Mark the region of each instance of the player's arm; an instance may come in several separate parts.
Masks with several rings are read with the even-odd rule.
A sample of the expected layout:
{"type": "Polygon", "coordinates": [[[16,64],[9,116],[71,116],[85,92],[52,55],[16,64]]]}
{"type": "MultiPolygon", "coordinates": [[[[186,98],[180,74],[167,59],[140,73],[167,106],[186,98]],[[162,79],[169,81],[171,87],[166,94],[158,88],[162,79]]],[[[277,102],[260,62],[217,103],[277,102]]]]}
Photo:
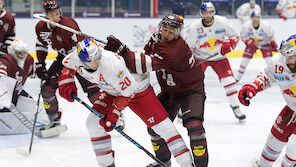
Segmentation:
{"type": "Polygon", "coordinates": [[[282,13],[283,10],[286,2],[282,1],[284,0],[279,0],[278,5],[277,3],[276,9],[275,9],[279,16],[281,18],[285,20],[287,20],[287,17],[284,15],[282,13]]]}
{"type": "Polygon", "coordinates": [[[110,35],[107,39],[108,41],[105,47],[103,47],[107,50],[117,53],[124,58],[125,61],[127,66],[131,71],[135,73],[142,74],[146,72],[150,72],[156,70],[162,69],[165,66],[163,58],[157,54],[152,54],[148,55],[140,52],[136,52],[130,51],[126,45],[116,38],[110,35]]]}
{"type": "Polygon", "coordinates": [[[196,31],[197,33],[195,25],[193,23],[188,29],[184,35],[184,39],[188,45],[192,53],[194,53],[194,50],[195,52],[197,41],[198,43],[197,37],[198,33],[197,35],[196,31]]]}
{"type": "Polygon", "coordinates": [[[274,35],[274,31],[273,31],[271,26],[269,25],[267,25],[266,28],[265,33],[267,37],[270,42],[269,46],[270,46],[272,51],[278,51],[278,46],[276,42],[275,43],[274,35]]]}
{"type": "Polygon", "coordinates": [[[8,52],[7,51],[7,48],[12,42],[13,41],[15,40],[15,21],[13,17],[12,18],[12,19],[9,25],[9,29],[6,35],[6,40],[4,41],[4,45],[3,47],[4,51],[8,52]]]}
{"type": "Polygon", "coordinates": [[[241,6],[237,9],[236,14],[237,18],[242,19],[243,15],[243,5],[241,6]]]}
{"type": "Polygon", "coordinates": [[[238,96],[239,100],[243,105],[248,106],[249,106],[250,102],[250,99],[254,97],[257,93],[265,90],[272,85],[275,81],[274,77],[273,76],[273,69],[269,68],[271,67],[266,67],[263,72],[262,72],[258,75],[254,81],[249,84],[244,85],[240,90],[238,96]]]}
{"type": "Polygon", "coordinates": [[[225,24],[226,37],[227,35],[228,39],[226,39],[223,43],[221,47],[221,54],[224,55],[230,52],[231,52],[231,50],[235,48],[239,40],[239,37],[237,32],[236,32],[231,24],[229,24],[228,20],[225,18],[223,18],[223,24],[225,24]]]}
{"type": "MultiPolygon", "coordinates": [[[[45,80],[49,79],[48,78],[47,70],[46,69],[46,65],[45,61],[48,53],[48,44],[42,39],[40,30],[39,25],[40,27],[40,22],[36,25],[35,30],[37,36],[36,45],[36,53],[38,62],[36,62],[36,67],[35,65],[36,71],[36,75],[37,73],[38,78],[45,80]]],[[[49,37],[45,37],[46,35],[44,32],[44,38],[47,38],[45,39],[50,40],[49,37]]]]}

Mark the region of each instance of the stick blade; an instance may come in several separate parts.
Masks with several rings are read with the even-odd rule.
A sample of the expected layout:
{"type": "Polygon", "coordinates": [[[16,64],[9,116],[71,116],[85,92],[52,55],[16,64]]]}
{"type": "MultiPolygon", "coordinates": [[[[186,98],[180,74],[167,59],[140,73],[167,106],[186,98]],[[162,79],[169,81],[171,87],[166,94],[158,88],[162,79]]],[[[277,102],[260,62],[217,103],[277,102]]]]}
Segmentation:
{"type": "Polygon", "coordinates": [[[16,150],[17,154],[18,154],[25,157],[29,157],[30,156],[30,152],[27,150],[21,148],[17,148],[16,150]]]}

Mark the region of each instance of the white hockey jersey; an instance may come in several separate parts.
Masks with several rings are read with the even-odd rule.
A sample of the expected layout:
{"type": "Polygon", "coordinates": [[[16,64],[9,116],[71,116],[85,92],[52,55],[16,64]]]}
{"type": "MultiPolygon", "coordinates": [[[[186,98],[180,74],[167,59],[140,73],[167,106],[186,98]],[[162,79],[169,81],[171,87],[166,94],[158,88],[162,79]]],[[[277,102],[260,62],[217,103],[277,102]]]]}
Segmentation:
{"type": "Polygon", "coordinates": [[[238,35],[237,33],[229,22],[226,17],[215,15],[214,18],[214,23],[210,26],[205,28],[202,22],[202,19],[200,19],[195,22],[193,22],[187,31],[184,35],[185,40],[189,46],[193,54],[196,58],[201,60],[203,59],[207,59],[209,56],[216,55],[208,60],[209,61],[213,61],[220,60],[225,58],[225,56],[220,53],[223,42],[227,39],[231,37],[237,37],[238,35]]]}
{"type": "Polygon", "coordinates": [[[242,24],[246,23],[251,20],[250,15],[252,11],[259,11],[257,12],[261,13],[261,9],[259,5],[255,4],[255,6],[252,10],[250,7],[250,4],[249,3],[245,3],[243,4],[238,8],[236,12],[236,16],[244,23],[242,24]]]}
{"type": "Polygon", "coordinates": [[[274,33],[271,27],[267,22],[261,21],[260,20],[260,24],[258,28],[259,29],[255,29],[252,23],[253,22],[249,22],[244,25],[241,32],[240,37],[242,41],[247,41],[245,40],[253,39],[256,45],[260,47],[270,43],[273,39],[274,41],[274,33]]]}
{"type": "Polygon", "coordinates": [[[276,7],[276,10],[282,12],[280,13],[288,18],[290,18],[295,17],[296,13],[296,0],[279,0],[279,1],[276,7]]]}
{"type": "Polygon", "coordinates": [[[266,67],[261,75],[262,75],[268,79],[269,80],[265,80],[265,84],[269,87],[274,83],[277,83],[279,86],[284,98],[287,103],[287,104],[292,110],[296,112],[296,73],[292,73],[286,64],[286,60],[284,56],[283,56],[279,53],[278,53],[273,56],[272,60],[273,64],[271,67],[266,67]]]}
{"type": "Polygon", "coordinates": [[[63,61],[63,65],[68,68],[75,70],[83,77],[99,87],[106,92],[114,96],[123,96],[128,97],[135,93],[139,93],[147,89],[150,84],[149,78],[148,74],[141,74],[143,75],[135,74],[131,74],[127,68],[123,59],[123,58],[113,52],[107,51],[101,48],[102,50],[102,55],[98,69],[94,72],[90,72],[86,70],[83,66],[83,64],[78,57],[77,50],[75,50],[66,56],[63,61]]]}

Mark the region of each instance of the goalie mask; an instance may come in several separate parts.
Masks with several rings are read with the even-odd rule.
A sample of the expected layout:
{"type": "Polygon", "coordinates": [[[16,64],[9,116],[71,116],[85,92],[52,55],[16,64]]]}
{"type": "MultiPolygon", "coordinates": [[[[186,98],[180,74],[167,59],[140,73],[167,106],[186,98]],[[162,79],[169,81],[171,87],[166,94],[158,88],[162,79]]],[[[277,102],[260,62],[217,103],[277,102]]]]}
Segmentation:
{"type": "Polygon", "coordinates": [[[280,49],[279,49],[281,54],[284,56],[292,56],[296,55],[296,34],[292,35],[291,35],[286,38],[286,39],[281,42],[280,49]]]}
{"type": "Polygon", "coordinates": [[[8,54],[9,54],[14,57],[20,67],[23,68],[24,64],[25,61],[28,54],[28,47],[26,43],[21,40],[14,40],[7,48],[8,54]]]}
{"type": "Polygon", "coordinates": [[[183,22],[183,17],[179,15],[175,14],[169,14],[167,15],[163,18],[159,24],[159,26],[160,30],[161,30],[163,26],[167,26],[171,27],[175,29],[175,33],[178,37],[179,36],[181,31],[183,28],[184,23],[183,22]]]}

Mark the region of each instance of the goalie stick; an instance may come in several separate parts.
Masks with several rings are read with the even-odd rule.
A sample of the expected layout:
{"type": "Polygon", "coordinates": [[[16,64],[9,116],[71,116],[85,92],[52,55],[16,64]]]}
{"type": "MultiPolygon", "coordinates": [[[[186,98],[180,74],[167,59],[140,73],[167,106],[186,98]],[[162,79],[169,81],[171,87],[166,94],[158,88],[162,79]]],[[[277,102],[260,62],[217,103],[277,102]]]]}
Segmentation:
{"type": "Polygon", "coordinates": [[[69,27],[62,25],[58,23],[52,21],[44,17],[46,16],[43,14],[33,14],[33,18],[34,17],[48,23],[60,28],[61,28],[68,31],[78,35],[83,36],[81,37],[91,38],[103,44],[106,44],[106,42],[98,39],[94,37],[87,34],[85,34],[80,31],[78,31],[69,27]]]}
{"type": "MultiPolygon", "coordinates": [[[[118,127],[114,125],[112,125],[113,130],[114,129],[127,139],[135,145],[140,149],[144,151],[146,154],[159,163],[161,166],[166,167],[168,166],[166,165],[151,153],[137,142],[129,136],[118,127]]],[[[99,117],[99,118],[104,119],[104,116],[99,113],[83,101],[74,94],[72,94],[73,99],[77,100],[79,103],[83,105],[87,108],[93,113],[99,117]]]]}

